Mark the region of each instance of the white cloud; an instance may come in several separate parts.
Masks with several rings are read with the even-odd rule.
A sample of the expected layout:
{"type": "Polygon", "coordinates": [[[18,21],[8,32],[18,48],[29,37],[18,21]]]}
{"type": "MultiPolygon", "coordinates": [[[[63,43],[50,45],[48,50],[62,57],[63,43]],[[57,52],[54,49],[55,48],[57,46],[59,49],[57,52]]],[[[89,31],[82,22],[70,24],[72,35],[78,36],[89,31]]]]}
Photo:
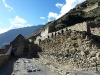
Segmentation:
{"type": "Polygon", "coordinates": [[[66,4],[62,6],[64,7],[61,8],[60,14],[55,18],[58,19],[59,18],[66,13],[73,8],[78,4],[86,0],[66,0],[66,4]]]}
{"type": "Polygon", "coordinates": [[[62,4],[58,3],[54,5],[57,7],[60,8],[64,5],[62,4]]]}
{"type": "Polygon", "coordinates": [[[53,18],[53,20],[59,15],[57,13],[49,12],[48,17],[48,22],[52,21],[49,19],[53,18]]]}
{"type": "Polygon", "coordinates": [[[15,19],[9,19],[11,26],[10,25],[11,30],[13,28],[19,28],[26,27],[26,22],[27,24],[26,20],[23,20],[25,19],[18,17],[20,16],[16,16],[15,19]]]}
{"type": "Polygon", "coordinates": [[[14,20],[14,21],[18,23],[25,24],[26,23],[26,19],[25,21],[24,19],[19,17],[20,16],[16,16],[14,20]]]}
{"type": "Polygon", "coordinates": [[[48,23],[49,22],[52,20],[48,19],[48,23]]]}
{"type": "Polygon", "coordinates": [[[0,28],[0,34],[8,31],[9,30],[11,29],[9,28],[0,28]]]}
{"type": "MultiPolygon", "coordinates": [[[[73,8],[78,4],[86,0],[65,0],[66,2],[61,8],[60,13],[61,14],[59,14],[52,12],[53,13],[49,12],[48,18],[50,19],[51,18],[58,19],[59,18],[66,13],[73,8]],[[53,15],[57,15],[53,17],[54,16],[51,16],[51,13],[53,15]]],[[[59,2],[59,4],[60,4],[60,3],[59,2]]],[[[57,4],[56,5],[57,7],[57,4]]]]}
{"type": "Polygon", "coordinates": [[[48,18],[52,18],[50,17],[55,18],[59,15],[57,13],[49,12],[48,18]]]}
{"type": "Polygon", "coordinates": [[[40,19],[47,19],[44,17],[40,17],[40,19]]]}
{"type": "Polygon", "coordinates": [[[0,34],[12,29],[19,28],[27,27],[28,25],[28,27],[33,25],[27,24],[26,20],[23,20],[25,19],[18,17],[20,16],[15,16],[15,18],[13,19],[8,19],[11,25],[9,26],[11,27],[5,28],[0,28],[0,34]]]}
{"type": "Polygon", "coordinates": [[[5,6],[5,7],[9,9],[9,11],[13,10],[13,7],[11,7],[4,1],[6,0],[3,0],[3,2],[5,6]]]}

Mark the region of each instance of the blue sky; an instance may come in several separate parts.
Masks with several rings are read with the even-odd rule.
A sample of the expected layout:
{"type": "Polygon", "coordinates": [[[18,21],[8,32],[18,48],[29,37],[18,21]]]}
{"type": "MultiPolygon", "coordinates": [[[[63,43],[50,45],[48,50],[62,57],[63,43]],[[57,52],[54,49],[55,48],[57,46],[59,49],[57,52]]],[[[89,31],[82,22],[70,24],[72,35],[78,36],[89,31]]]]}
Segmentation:
{"type": "Polygon", "coordinates": [[[49,21],[60,18],[60,17],[66,13],[71,9],[77,5],[78,4],[86,0],[0,0],[0,33],[6,32],[7,31],[11,29],[20,28],[29,26],[33,26],[41,24],[44,24],[48,22],[49,21]]]}

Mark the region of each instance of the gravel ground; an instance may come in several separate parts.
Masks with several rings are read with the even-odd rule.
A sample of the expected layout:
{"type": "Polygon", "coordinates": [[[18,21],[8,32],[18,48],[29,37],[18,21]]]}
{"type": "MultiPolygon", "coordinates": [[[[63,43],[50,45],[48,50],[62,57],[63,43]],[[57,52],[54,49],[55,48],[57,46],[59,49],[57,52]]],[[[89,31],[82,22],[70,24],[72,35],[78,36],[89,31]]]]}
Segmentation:
{"type": "MultiPolygon", "coordinates": [[[[48,67],[44,64],[43,63],[43,62],[47,63],[49,63],[45,61],[47,60],[41,60],[40,62],[33,59],[22,58],[12,57],[5,65],[0,68],[0,75],[64,75],[62,74],[57,73],[57,71],[53,71],[48,67]]],[[[66,75],[100,75],[100,72],[97,72],[83,71],[69,72],[71,71],[67,72],[66,71],[66,75]]],[[[50,64],[53,65],[54,67],[54,64],[50,64]]]]}
{"type": "Polygon", "coordinates": [[[11,74],[13,70],[13,66],[14,62],[19,58],[15,57],[11,57],[11,59],[4,65],[0,68],[0,75],[11,75],[11,74]]]}
{"type": "Polygon", "coordinates": [[[22,58],[21,58],[14,57],[10,59],[5,65],[0,68],[0,75],[61,75],[59,73],[51,71],[49,68],[42,64],[37,62],[32,59],[22,58]]]}
{"type": "Polygon", "coordinates": [[[86,71],[82,71],[78,69],[77,69],[73,71],[70,67],[70,66],[63,65],[55,63],[51,61],[47,60],[43,58],[39,59],[37,59],[37,61],[43,64],[44,64],[52,70],[53,70],[60,73],[62,75],[100,75],[100,72],[86,71]],[[49,67],[52,66],[54,67],[49,67]]]}

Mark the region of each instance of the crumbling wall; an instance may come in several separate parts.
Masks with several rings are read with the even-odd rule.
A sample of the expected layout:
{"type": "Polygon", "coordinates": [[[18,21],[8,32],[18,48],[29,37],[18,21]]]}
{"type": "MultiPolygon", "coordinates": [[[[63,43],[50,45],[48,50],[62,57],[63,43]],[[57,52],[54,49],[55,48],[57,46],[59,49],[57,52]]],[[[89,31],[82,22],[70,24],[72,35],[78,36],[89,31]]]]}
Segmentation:
{"type": "Polygon", "coordinates": [[[23,55],[24,49],[24,48],[23,44],[20,44],[17,48],[14,54],[15,56],[19,56],[23,55]]]}
{"type": "Polygon", "coordinates": [[[6,49],[0,49],[0,54],[4,54],[7,53],[8,49],[9,51],[10,45],[6,45],[5,48],[6,49]]]}
{"type": "Polygon", "coordinates": [[[98,71],[96,70],[100,71],[100,45],[98,41],[96,40],[97,38],[96,36],[88,34],[87,32],[73,31],[67,31],[63,34],[61,34],[55,37],[43,40],[39,46],[42,48],[42,52],[38,54],[41,55],[39,56],[47,59],[56,63],[68,65],[70,65],[70,68],[71,66],[73,70],[75,70],[79,68],[83,70],[87,70],[98,71]]]}
{"type": "Polygon", "coordinates": [[[7,51],[4,49],[0,49],[0,54],[5,54],[7,51]]]}
{"type": "Polygon", "coordinates": [[[87,31],[87,23],[85,22],[81,23],[78,23],[72,26],[66,28],[73,30],[80,31],[87,31]]]}
{"type": "MultiPolygon", "coordinates": [[[[48,27],[46,28],[44,29],[46,30],[41,31],[41,35],[36,37],[36,40],[34,42],[35,44],[39,44],[39,39],[43,40],[49,37],[48,36],[48,35],[51,36],[53,34],[51,33],[55,34],[55,32],[57,33],[62,31],[60,30],[56,31],[54,32],[48,33],[50,32],[48,32],[50,28],[48,27]]],[[[68,27],[67,28],[68,29],[79,31],[87,31],[87,23],[85,22],[81,22],[83,23],[79,23],[72,26],[68,27]]],[[[65,32],[66,30],[66,28],[64,28],[63,29],[65,32]]]]}
{"type": "MultiPolygon", "coordinates": [[[[64,28],[63,28],[64,33],[66,30],[66,28],[69,30],[80,31],[85,31],[89,33],[90,34],[91,34],[95,35],[100,36],[100,26],[93,23],[81,22],[83,23],[78,23],[74,25],[68,27],[64,28]]],[[[56,32],[56,34],[57,36],[59,31],[60,32],[60,34],[62,29],[57,31],[49,33],[47,32],[48,30],[47,28],[45,33],[45,31],[43,32],[41,32],[44,36],[39,35],[41,36],[37,36],[36,40],[34,42],[35,44],[39,44],[39,39],[44,40],[47,38],[49,37],[47,36],[51,37],[53,33],[53,36],[55,36],[55,32],[56,32]]]]}
{"type": "Polygon", "coordinates": [[[35,44],[39,44],[39,39],[42,37],[38,36],[37,36],[34,42],[35,44]]]}
{"type": "Polygon", "coordinates": [[[49,32],[49,26],[48,26],[41,31],[41,35],[42,37],[46,36],[49,32]]]}
{"type": "Polygon", "coordinates": [[[0,67],[3,65],[9,60],[11,52],[11,47],[10,47],[7,52],[8,53],[2,54],[0,54],[0,67]]]}

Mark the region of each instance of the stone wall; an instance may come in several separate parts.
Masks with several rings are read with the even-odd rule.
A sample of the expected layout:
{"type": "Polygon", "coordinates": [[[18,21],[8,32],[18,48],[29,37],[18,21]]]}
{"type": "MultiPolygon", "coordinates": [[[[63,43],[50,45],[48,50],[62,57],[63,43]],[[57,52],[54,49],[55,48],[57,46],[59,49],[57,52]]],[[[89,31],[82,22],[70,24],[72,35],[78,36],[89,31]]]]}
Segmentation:
{"type": "MultiPolygon", "coordinates": [[[[79,23],[69,27],[66,27],[69,29],[79,31],[85,31],[94,35],[100,36],[100,26],[95,24],[96,23],[90,23],[82,22],[84,23],[79,23]]],[[[65,31],[65,28],[64,29],[65,31]]]]}
{"type": "Polygon", "coordinates": [[[46,36],[49,32],[49,26],[46,27],[46,28],[41,31],[41,35],[42,37],[46,36]]]}
{"type": "Polygon", "coordinates": [[[0,49],[0,54],[3,54],[7,53],[8,49],[9,49],[10,45],[6,45],[5,48],[6,49],[0,49]]]}
{"type": "Polygon", "coordinates": [[[3,65],[9,60],[11,52],[11,46],[5,54],[0,54],[0,67],[3,65]]]}
{"type": "MultiPolygon", "coordinates": [[[[55,34],[55,32],[50,33],[49,30],[50,29],[52,29],[50,27],[46,27],[43,31],[42,29],[40,36],[37,36],[35,41],[34,42],[35,44],[39,44],[39,39],[43,40],[47,38],[48,38],[48,34],[50,36],[53,34],[51,33],[55,34]]],[[[68,29],[79,31],[87,31],[87,23],[85,22],[81,22],[83,23],[79,23],[72,26],[68,27],[67,28],[68,29]]],[[[61,32],[61,30],[57,31],[56,32],[56,33],[61,32]]],[[[66,28],[63,29],[65,32],[66,30],[66,28]]]]}
{"type": "Polygon", "coordinates": [[[79,23],[69,27],[66,27],[69,29],[79,31],[87,31],[87,23],[85,22],[81,23],[79,23]]]}
{"type": "Polygon", "coordinates": [[[42,48],[42,52],[38,54],[41,56],[39,57],[42,57],[54,62],[61,64],[70,65],[70,68],[71,66],[73,70],[80,68],[80,69],[85,70],[98,71],[96,70],[100,71],[100,45],[96,36],[88,34],[88,33],[84,31],[85,32],[77,31],[68,31],[70,30],[67,31],[63,34],[61,34],[55,37],[43,40],[39,46],[42,48]]]}
{"type": "Polygon", "coordinates": [[[48,32],[49,34],[49,28],[51,27],[48,26],[46,27],[45,28],[41,30],[41,34],[38,36],[37,36],[35,41],[34,42],[35,44],[39,44],[39,39],[44,40],[46,37],[47,39],[48,32]]]}
{"type": "Polygon", "coordinates": [[[0,54],[5,54],[7,51],[4,49],[0,49],[0,54]]]}
{"type": "Polygon", "coordinates": [[[35,44],[39,44],[39,42],[40,36],[37,36],[35,41],[34,42],[35,44]]]}
{"type": "Polygon", "coordinates": [[[14,56],[20,56],[24,54],[23,51],[24,53],[24,48],[23,44],[20,44],[17,48],[17,50],[14,54],[14,56]]]}
{"type": "MultiPolygon", "coordinates": [[[[67,27],[68,30],[83,31],[87,31],[85,32],[92,33],[94,35],[100,36],[100,26],[93,23],[81,22],[83,23],[78,23],[74,25],[67,27]]],[[[41,32],[41,35],[39,36],[37,36],[36,40],[34,42],[35,44],[39,44],[39,39],[44,40],[47,38],[49,37],[47,36],[51,37],[53,33],[53,36],[55,36],[55,32],[56,32],[58,36],[58,32],[62,33],[61,32],[62,29],[54,32],[49,33],[48,30],[48,28],[46,28],[46,31],[41,32]]],[[[66,30],[66,28],[63,28],[64,33],[66,30]]]]}
{"type": "Polygon", "coordinates": [[[94,9],[98,7],[98,1],[97,3],[93,4],[95,5],[89,6],[85,9],[83,11],[87,12],[94,9]]]}

